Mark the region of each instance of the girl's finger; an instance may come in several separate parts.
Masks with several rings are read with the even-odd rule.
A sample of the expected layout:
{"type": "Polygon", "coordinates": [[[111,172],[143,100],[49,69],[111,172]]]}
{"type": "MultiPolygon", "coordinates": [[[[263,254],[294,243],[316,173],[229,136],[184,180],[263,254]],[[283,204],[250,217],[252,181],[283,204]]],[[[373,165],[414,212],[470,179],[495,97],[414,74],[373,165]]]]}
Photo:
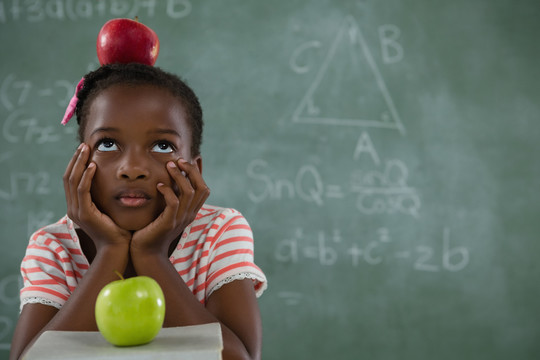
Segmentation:
{"type": "Polygon", "coordinates": [[[191,202],[190,211],[198,211],[203,205],[206,200],[210,194],[210,190],[204,180],[197,166],[184,161],[182,159],[177,162],[182,171],[184,171],[190,182],[191,186],[195,191],[191,202]]]}
{"type": "Polygon", "coordinates": [[[79,209],[78,194],[78,188],[83,174],[86,169],[86,164],[88,160],[88,156],[89,150],[87,145],[83,144],[80,151],[79,155],[76,160],[73,167],[68,179],[71,201],[72,205],[75,209],[79,209]]]}
{"type": "Polygon", "coordinates": [[[82,143],[81,143],[76,150],[70,161],[67,166],[63,177],[64,183],[65,184],[66,184],[70,174],[79,155],[84,144],[82,143]]]}
{"type": "Polygon", "coordinates": [[[185,177],[187,178],[194,189],[196,190],[198,185],[202,182],[204,183],[204,182],[197,166],[188,162],[183,159],[178,159],[177,163],[181,171],[185,172],[185,177]]]}
{"type": "Polygon", "coordinates": [[[184,213],[188,208],[192,201],[194,193],[194,190],[189,180],[186,176],[182,174],[181,170],[177,167],[175,163],[171,161],[172,162],[167,163],[167,168],[170,175],[178,186],[179,192],[178,196],[179,204],[178,213],[184,213]]]}
{"type": "Polygon", "coordinates": [[[178,186],[180,190],[185,189],[189,186],[190,187],[191,187],[190,183],[188,179],[173,161],[169,161],[167,164],[167,169],[170,175],[178,186]]]}
{"type": "Polygon", "coordinates": [[[197,190],[197,197],[194,202],[193,200],[192,209],[190,209],[194,212],[198,212],[202,207],[208,198],[210,194],[210,189],[206,186],[204,187],[206,188],[197,190]]]}
{"type": "Polygon", "coordinates": [[[80,208],[90,209],[92,205],[92,200],[90,190],[91,190],[92,180],[96,172],[97,168],[95,163],[91,162],[83,173],[77,189],[77,195],[78,203],[80,208]]]}
{"type": "Polygon", "coordinates": [[[157,186],[158,191],[162,194],[165,200],[165,204],[166,204],[165,208],[160,216],[164,221],[173,222],[176,217],[180,203],[178,198],[172,189],[172,188],[160,182],[157,186]]]}
{"type": "Polygon", "coordinates": [[[70,208],[71,202],[71,193],[70,189],[69,180],[72,171],[76,161],[80,153],[83,144],[80,144],[79,146],[72,157],[67,166],[65,172],[63,176],[63,182],[67,205],[68,209],[70,208]]]}

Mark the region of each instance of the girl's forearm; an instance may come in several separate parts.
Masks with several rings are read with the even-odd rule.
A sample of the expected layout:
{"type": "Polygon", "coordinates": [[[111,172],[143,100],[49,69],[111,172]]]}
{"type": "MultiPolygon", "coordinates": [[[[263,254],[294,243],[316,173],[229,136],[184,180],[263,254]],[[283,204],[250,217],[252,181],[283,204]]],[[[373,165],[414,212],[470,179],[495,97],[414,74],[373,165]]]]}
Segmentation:
{"type": "Polygon", "coordinates": [[[114,270],[124,272],[129,256],[129,246],[106,246],[98,251],[87,272],[80,283],[60,310],[49,306],[38,304],[29,304],[24,307],[17,325],[10,354],[10,359],[18,359],[33,343],[42,333],[48,330],[79,331],[93,331],[97,330],[94,311],[96,298],[103,287],[110,282],[117,279],[114,270]]]}
{"type": "Polygon", "coordinates": [[[166,305],[166,311],[164,323],[164,327],[182,326],[207,323],[215,322],[219,321],[211,314],[204,307],[193,295],[190,289],[185,283],[169,260],[166,256],[144,253],[138,253],[132,248],[131,253],[131,257],[135,271],[140,276],[149,276],[159,283],[164,293],[166,305]]]}
{"type": "Polygon", "coordinates": [[[222,333],[224,346],[223,359],[249,359],[250,357],[245,346],[237,335],[232,331],[219,319],[202,305],[195,297],[176,270],[167,257],[153,254],[135,253],[132,248],[131,257],[137,275],[142,275],[151,277],[159,283],[163,291],[165,298],[165,305],[166,311],[164,323],[164,327],[184,326],[216,322],[220,322],[222,333]]]}
{"type": "Polygon", "coordinates": [[[119,271],[122,275],[126,268],[129,257],[129,247],[122,245],[111,245],[102,248],[98,251],[89,268],[80,283],[66,302],[51,321],[47,325],[43,330],[86,331],[97,331],[94,308],[97,297],[102,288],[112,281],[119,279],[115,271],[119,271]]]}

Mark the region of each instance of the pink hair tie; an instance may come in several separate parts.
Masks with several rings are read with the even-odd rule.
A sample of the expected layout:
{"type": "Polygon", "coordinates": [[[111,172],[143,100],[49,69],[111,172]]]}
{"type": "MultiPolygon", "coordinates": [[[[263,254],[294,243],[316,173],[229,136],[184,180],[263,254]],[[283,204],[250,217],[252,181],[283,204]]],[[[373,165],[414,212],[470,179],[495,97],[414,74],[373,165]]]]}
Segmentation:
{"type": "Polygon", "coordinates": [[[61,123],[62,125],[66,125],[73,116],[75,112],[78,100],[78,96],[77,98],[79,92],[82,88],[84,84],[84,76],[79,82],[77,85],[75,93],[71,99],[69,103],[61,123]]]}

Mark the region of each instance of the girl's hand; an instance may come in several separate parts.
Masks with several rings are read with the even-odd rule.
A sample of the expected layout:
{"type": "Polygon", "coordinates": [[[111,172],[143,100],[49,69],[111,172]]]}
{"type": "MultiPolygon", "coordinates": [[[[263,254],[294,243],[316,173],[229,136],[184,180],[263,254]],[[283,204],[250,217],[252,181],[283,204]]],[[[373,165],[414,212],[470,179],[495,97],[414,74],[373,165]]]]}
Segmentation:
{"type": "Polygon", "coordinates": [[[90,155],[90,147],[86,144],[82,143],[77,150],[68,165],[63,178],[64,187],[67,205],[67,215],[86,232],[93,241],[98,251],[103,245],[123,245],[128,246],[131,239],[131,233],[117,226],[111,218],[101,212],[92,201],[90,191],[93,177],[96,171],[96,164],[92,162],[87,165],[90,155]]]}
{"type": "Polygon", "coordinates": [[[200,172],[197,166],[181,159],[176,163],[171,161],[167,163],[167,169],[171,177],[178,187],[179,193],[177,196],[172,188],[161,183],[157,184],[157,189],[164,197],[166,206],[163,212],[151,223],[144,228],[134,233],[131,245],[132,250],[168,256],[169,245],[181,235],[184,230],[195,218],[198,212],[210,194],[210,190],[204,181],[200,172]]]}

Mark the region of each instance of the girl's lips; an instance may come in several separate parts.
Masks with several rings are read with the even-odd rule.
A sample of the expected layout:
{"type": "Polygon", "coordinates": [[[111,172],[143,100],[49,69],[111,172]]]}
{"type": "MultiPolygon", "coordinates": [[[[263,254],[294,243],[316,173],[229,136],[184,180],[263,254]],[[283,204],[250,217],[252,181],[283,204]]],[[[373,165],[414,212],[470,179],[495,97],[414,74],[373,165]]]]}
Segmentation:
{"type": "Polygon", "coordinates": [[[120,193],[117,198],[122,206],[129,207],[139,207],[143,206],[150,200],[150,196],[148,196],[145,192],[141,191],[125,191],[120,193]]]}
{"type": "Polygon", "coordinates": [[[119,200],[122,205],[128,207],[139,207],[143,206],[147,201],[148,203],[148,199],[144,198],[136,197],[120,197],[119,200]]]}

